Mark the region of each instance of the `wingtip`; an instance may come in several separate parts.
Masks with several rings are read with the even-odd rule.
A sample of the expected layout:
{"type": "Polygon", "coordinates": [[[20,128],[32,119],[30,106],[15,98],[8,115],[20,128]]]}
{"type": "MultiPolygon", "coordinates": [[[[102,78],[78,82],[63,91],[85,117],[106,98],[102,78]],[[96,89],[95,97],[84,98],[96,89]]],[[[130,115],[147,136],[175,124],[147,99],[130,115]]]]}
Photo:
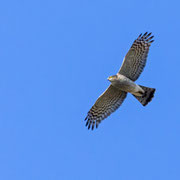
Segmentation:
{"type": "Polygon", "coordinates": [[[152,40],[148,43],[150,43],[154,42],[154,40],[152,40]]]}
{"type": "Polygon", "coordinates": [[[87,121],[85,125],[86,126],[90,125],[89,124],[89,121],[87,121]]]}
{"type": "Polygon", "coordinates": [[[152,40],[154,38],[154,35],[145,40],[148,41],[149,43],[152,43],[154,40],[152,40]],[[150,41],[151,40],[151,41],[150,41]]]}
{"type": "Polygon", "coordinates": [[[154,35],[152,35],[152,32],[150,32],[148,33],[148,32],[146,32],[142,35],[142,33],[138,36],[137,40],[142,40],[152,44],[151,43],[154,42],[154,40],[152,40],[154,38],[154,35]],[[151,35],[152,35],[152,36],[151,35]],[[151,40],[151,41],[150,41],[151,40]]]}
{"type": "Polygon", "coordinates": [[[137,39],[140,39],[142,35],[142,32],[138,37],[137,39]]]}
{"type": "Polygon", "coordinates": [[[143,36],[145,37],[148,33],[149,32],[145,32],[143,36]]]}

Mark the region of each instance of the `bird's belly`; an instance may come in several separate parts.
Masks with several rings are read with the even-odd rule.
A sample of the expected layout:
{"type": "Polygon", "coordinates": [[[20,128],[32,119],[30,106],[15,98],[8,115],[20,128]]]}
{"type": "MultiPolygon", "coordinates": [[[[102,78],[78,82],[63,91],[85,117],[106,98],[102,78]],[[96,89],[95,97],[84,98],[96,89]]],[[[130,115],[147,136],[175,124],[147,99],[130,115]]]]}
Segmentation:
{"type": "Polygon", "coordinates": [[[118,83],[116,82],[117,83],[112,83],[112,85],[121,90],[127,92],[131,93],[137,96],[142,96],[144,92],[142,88],[133,82],[129,81],[119,81],[118,83]]]}
{"type": "Polygon", "coordinates": [[[135,85],[129,83],[121,82],[122,83],[118,83],[114,84],[115,87],[123,91],[130,92],[134,91],[135,89],[135,85]]]}

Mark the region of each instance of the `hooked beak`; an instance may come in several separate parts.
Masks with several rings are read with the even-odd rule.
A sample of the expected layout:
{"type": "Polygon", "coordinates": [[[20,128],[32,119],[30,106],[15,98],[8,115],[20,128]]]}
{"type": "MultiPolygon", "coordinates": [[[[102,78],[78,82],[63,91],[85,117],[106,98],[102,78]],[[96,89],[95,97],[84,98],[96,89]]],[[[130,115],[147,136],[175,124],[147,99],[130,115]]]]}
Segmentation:
{"type": "Polygon", "coordinates": [[[109,82],[111,80],[111,76],[110,75],[107,79],[109,82]]]}

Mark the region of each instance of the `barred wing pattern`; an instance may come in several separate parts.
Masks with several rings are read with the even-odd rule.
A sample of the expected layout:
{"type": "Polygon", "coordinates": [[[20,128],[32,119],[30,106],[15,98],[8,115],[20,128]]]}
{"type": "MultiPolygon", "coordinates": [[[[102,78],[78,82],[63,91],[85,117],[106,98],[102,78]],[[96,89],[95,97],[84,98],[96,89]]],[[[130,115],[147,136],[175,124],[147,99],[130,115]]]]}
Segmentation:
{"type": "Polygon", "coordinates": [[[119,73],[125,76],[134,81],[137,80],[144,68],[146,64],[147,56],[148,56],[149,48],[151,44],[154,40],[151,39],[155,36],[149,36],[152,34],[146,32],[143,36],[141,33],[137,39],[136,39],[128,52],[125,57],[123,61],[123,63],[118,73],[119,73]]]}
{"type": "Polygon", "coordinates": [[[96,125],[96,129],[97,128],[100,122],[107,117],[117,109],[122,103],[126,97],[127,93],[119,90],[113,86],[111,85],[110,85],[103,94],[99,97],[95,103],[89,111],[86,118],[85,119],[86,122],[87,120],[86,127],[87,125],[89,130],[91,127],[92,131],[96,125]]]}

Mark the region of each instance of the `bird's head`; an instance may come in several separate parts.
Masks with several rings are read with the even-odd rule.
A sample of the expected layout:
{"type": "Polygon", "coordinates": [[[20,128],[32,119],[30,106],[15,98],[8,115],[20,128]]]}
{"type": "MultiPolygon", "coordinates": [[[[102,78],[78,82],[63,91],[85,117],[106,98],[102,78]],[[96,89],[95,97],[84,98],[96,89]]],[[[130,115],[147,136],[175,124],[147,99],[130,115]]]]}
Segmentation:
{"type": "Polygon", "coordinates": [[[107,79],[111,82],[115,81],[117,79],[117,75],[112,75],[114,76],[109,76],[107,79]]]}

